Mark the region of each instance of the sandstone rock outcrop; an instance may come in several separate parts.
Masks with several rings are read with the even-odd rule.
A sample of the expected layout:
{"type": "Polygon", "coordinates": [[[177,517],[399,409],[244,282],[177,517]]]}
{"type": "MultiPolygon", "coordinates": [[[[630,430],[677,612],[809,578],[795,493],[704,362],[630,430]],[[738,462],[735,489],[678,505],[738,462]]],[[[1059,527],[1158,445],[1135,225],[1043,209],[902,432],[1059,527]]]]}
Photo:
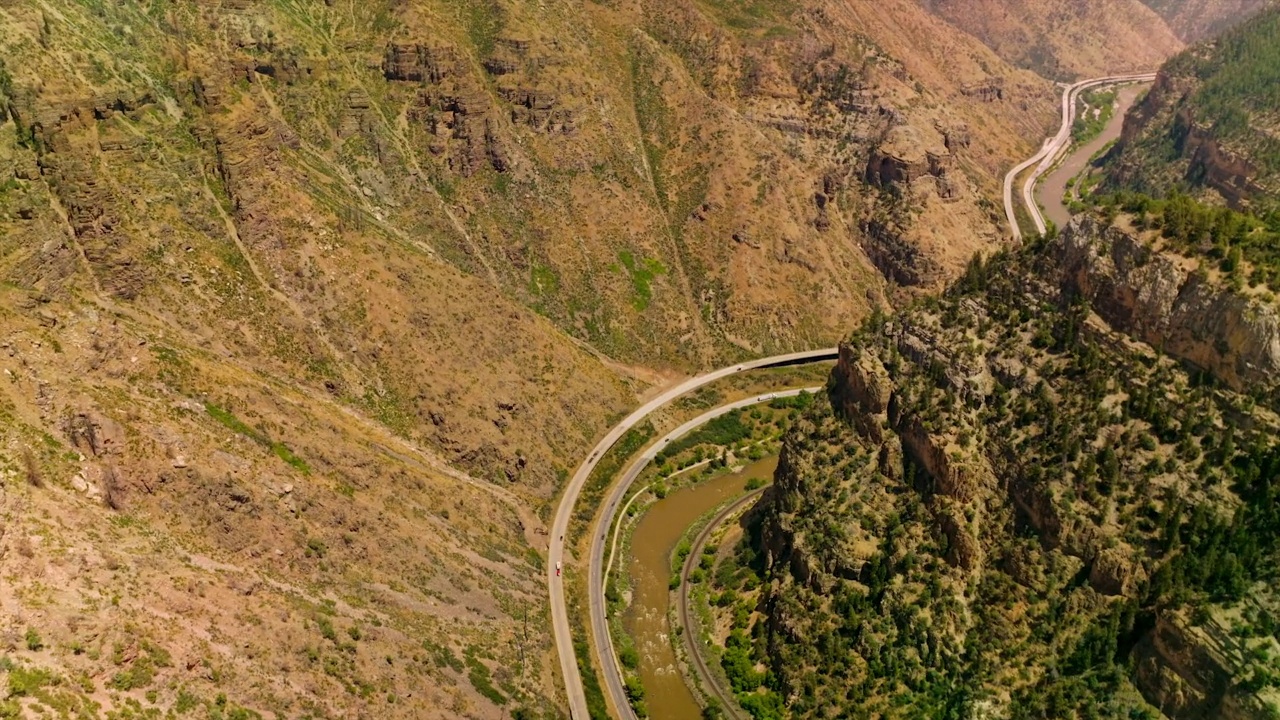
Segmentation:
{"type": "Polygon", "coordinates": [[[1204,629],[1193,628],[1178,613],[1166,612],[1158,616],[1155,626],[1139,643],[1134,652],[1136,658],[1135,681],[1146,697],[1172,718],[1221,718],[1225,720],[1248,720],[1266,716],[1260,701],[1254,694],[1240,691],[1235,686],[1233,659],[1224,651],[1223,638],[1211,638],[1204,629]]]}
{"type": "MultiPolygon", "coordinates": [[[[938,178],[944,177],[954,167],[955,159],[944,138],[940,144],[937,137],[928,137],[919,129],[904,124],[893,127],[875,149],[868,160],[866,175],[869,182],[884,185],[910,186],[918,180],[927,176],[938,178]]],[[[931,131],[930,135],[939,134],[931,131]]]]}
{"type": "Polygon", "coordinates": [[[1268,191],[1258,180],[1258,168],[1245,154],[1223,145],[1211,124],[1201,121],[1185,100],[1195,92],[1198,85],[1196,78],[1161,70],[1146,95],[1125,120],[1119,144],[1117,158],[1110,171],[1117,183],[1155,189],[1190,178],[1216,191],[1233,207],[1241,208],[1268,191]],[[1166,133],[1170,144],[1177,149],[1178,160],[1159,167],[1140,154],[1127,150],[1145,137],[1158,132],[1166,133]]]}
{"type": "Polygon", "coordinates": [[[832,396],[838,410],[873,442],[880,442],[884,439],[881,430],[882,423],[887,423],[887,412],[893,388],[892,381],[880,360],[872,354],[849,345],[841,345],[837,369],[832,375],[832,396]]]}
{"type": "Polygon", "coordinates": [[[1135,596],[1145,578],[1146,574],[1138,560],[1136,552],[1128,546],[1121,546],[1114,548],[1107,548],[1098,552],[1094,558],[1090,569],[1089,582],[1097,591],[1106,595],[1135,596]]]}
{"type": "Polygon", "coordinates": [[[68,439],[77,450],[89,457],[98,457],[108,455],[118,455],[125,450],[125,434],[122,426],[99,413],[87,410],[69,414],[64,420],[64,431],[68,439]]]}
{"type": "Polygon", "coordinates": [[[1094,310],[1116,329],[1208,371],[1235,389],[1250,387],[1275,388],[1280,381],[1280,312],[1275,303],[1219,286],[1190,268],[1185,258],[1169,253],[1155,253],[1134,233],[1102,225],[1098,219],[1086,216],[1074,220],[1055,243],[1055,254],[1061,270],[1064,289],[1086,297],[1094,310]]]}
{"type": "MultiPolygon", "coordinates": [[[[949,544],[948,560],[966,570],[974,570],[982,564],[983,554],[977,535],[981,530],[983,497],[998,490],[996,478],[988,460],[948,438],[931,433],[916,416],[900,416],[895,406],[893,381],[883,364],[873,353],[848,344],[841,346],[838,364],[832,374],[831,397],[836,410],[869,441],[882,447],[881,462],[887,476],[898,476],[905,455],[932,480],[930,508],[949,544]]],[[[936,350],[919,328],[895,326],[892,330],[903,353],[924,362],[932,362],[936,350]]],[[[979,374],[962,368],[952,382],[963,390],[970,388],[969,376],[979,374]]]]}
{"type": "Polygon", "coordinates": [[[994,102],[1004,99],[1003,79],[999,78],[991,78],[982,82],[968,84],[962,87],[961,91],[965,96],[973,97],[985,102],[994,102]]]}
{"type": "Polygon", "coordinates": [[[996,483],[994,474],[986,460],[979,455],[968,451],[946,438],[932,434],[917,420],[913,420],[901,433],[904,446],[935,482],[939,493],[963,503],[973,503],[984,495],[995,490],[996,483]]]}

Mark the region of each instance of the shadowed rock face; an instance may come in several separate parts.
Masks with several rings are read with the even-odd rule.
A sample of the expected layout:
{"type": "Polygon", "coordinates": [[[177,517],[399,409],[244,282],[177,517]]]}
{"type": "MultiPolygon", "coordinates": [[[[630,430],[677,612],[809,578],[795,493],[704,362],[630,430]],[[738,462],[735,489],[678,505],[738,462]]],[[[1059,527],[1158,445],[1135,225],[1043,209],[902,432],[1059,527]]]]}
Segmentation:
{"type": "Polygon", "coordinates": [[[1280,317],[1275,304],[1213,285],[1184,258],[1170,253],[1155,253],[1134,234],[1115,227],[1104,227],[1096,218],[1082,217],[1071,223],[1054,246],[1065,289],[1088,298],[1092,308],[1116,328],[1210,372],[1238,391],[1247,387],[1274,389],[1280,381],[1280,317]]]}
{"type": "Polygon", "coordinates": [[[1185,132],[1178,141],[1182,148],[1183,155],[1189,159],[1187,174],[1188,178],[1201,182],[1217,191],[1233,208],[1247,207],[1251,201],[1265,194],[1267,190],[1258,181],[1259,169],[1245,156],[1227,148],[1213,135],[1212,128],[1197,122],[1188,108],[1179,112],[1177,126],[1185,132]]]}
{"type": "Polygon", "coordinates": [[[1147,697],[1170,717],[1193,720],[1220,718],[1224,720],[1249,720],[1267,716],[1266,710],[1257,697],[1250,693],[1240,692],[1233,684],[1232,663],[1222,652],[1224,645],[1232,644],[1230,638],[1216,637],[1202,629],[1194,627],[1179,613],[1171,611],[1160,614],[1154,627],[1135,648],[1135,682],[1147,697]]]}
{"type": "Polygon", "coordinates": [[[1215,133],[1212,121],[1198,117],[1184,101],[1199,86],[1193,79],[1161,71],[1146,97],[1126,117],[1117,153],[1111,167],[1114,182],[1140,187],[1156,193],[1162,184],[1172,185],[1180,181],[1215,190],[1229,205],[1237,209],[1246,208],[1269,193],[1260,168],[1243,147],[1228,148],[1215,133]],[[1175,163],[1160,166],[1133,156],[1140,151],[1130,149],[1146,138],[1164,134],[1179,158],[1175,163]]]}

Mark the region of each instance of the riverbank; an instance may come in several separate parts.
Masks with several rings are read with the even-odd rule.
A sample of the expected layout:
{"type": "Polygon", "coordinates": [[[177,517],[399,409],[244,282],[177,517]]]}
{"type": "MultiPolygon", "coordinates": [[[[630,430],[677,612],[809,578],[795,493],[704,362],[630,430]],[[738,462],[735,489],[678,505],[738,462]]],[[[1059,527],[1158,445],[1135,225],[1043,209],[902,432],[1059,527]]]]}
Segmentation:
{"type": "Polygon", "coordinates": [[[690,526],[711,511],[748,491],[749,483],[767,481],[776,466],[777,456],[772,456],[754,462],[737,471],[720,475],[692,486],[677,489],[647,507],[630,536],[628,571],[630,583],[630,602],[623,616],[622,626],[636,648],[637,670],[649,716],[666,720],[697,720],[702,717],[702,706],[686,683],[672,640],[676,633],[670,621],[673,604],[673,568],[678,569],[688,552],[681,544],[690,526]]]}
{"type": "Polygon", "coordinates": [[[749,717],[740,708],[720,665],[723,649],[707,589],[712,585],[710,576],[722,558],[722,547],[716,546],[727,537],[742,535],[742,528],[728,521],[732,518],[740,518],[754,506],[768,485],[752,491],[723,507],[697,530],[690,552],[683,565],[678,592],[676,622],[685,655],[685,666],[693,673],[686,678],[690,684],[699,687],[709,707],[719,707],[722,716],[735,720],[744,720],[749,717]]]}
{"type": "Polygon", "coordinates": [[[1125,116],[1141,94],[1148,87],[1147,83],[1122,85],[1117,88],[1114,112],[1102,131],[1086,143],[1074,146],[1061,162],[1036,185],[1036,200],[1043,209],[1045,217],[1058,227],[1063,227],[1071,218],[1070,208],[1062,201],[1069,188],[1087,169],[1092,158],[1120,137],[1125,116]]]}

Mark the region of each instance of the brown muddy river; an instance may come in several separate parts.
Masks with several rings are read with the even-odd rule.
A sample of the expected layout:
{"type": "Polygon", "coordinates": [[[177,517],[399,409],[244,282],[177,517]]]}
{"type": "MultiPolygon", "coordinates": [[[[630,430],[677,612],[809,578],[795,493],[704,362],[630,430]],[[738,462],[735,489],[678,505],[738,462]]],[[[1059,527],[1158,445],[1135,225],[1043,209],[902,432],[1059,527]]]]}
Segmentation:
{"type": "Polygon", "coordinates": [[[1076,148],[1060,163],[1056,169],[1041,180],[1036,189],[1036,197],[1044,209],[1045,216],[1061,229],[1069,222],[1071,215],[1062,201],[1068,181],[1083,171],[1093,154],[1120,136],[1125,116],[1141,92],[1147,88],[1147,83],[1122,86],[1118,89],[1114,113],[1101,133],[1092,140],[1076,148]]]}
{"type": "Polygon", "coordinates": [[[668,618],[672,595],[668,587],[672,573],[671,557],[680,538],[699,517],[727,501],[744,493],[747,480],[756,477],[771,480],[778,458],[773,456],[751,463],[740,472],[720,476],[693,487],[674,491],[650,507],[641,518],[632,537],[629,569],[633,596],[623,620],[627,632],[635,639],[640,658],[639,669],[650,717],[663,720],[700,720],[701,708],[688,687],[676,663],[668,618]]]}

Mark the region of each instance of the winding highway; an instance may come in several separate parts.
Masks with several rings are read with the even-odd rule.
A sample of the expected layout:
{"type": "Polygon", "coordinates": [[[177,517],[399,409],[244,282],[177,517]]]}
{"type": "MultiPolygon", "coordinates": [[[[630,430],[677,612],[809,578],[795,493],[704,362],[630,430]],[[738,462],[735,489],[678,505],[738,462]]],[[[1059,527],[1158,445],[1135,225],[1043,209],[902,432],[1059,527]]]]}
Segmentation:
{"type": "Polygon", "coordinates": [[[1153,81],[1156,73],[1142,73],[1095,78],[1081,81],[1066,87],[1062,95],[1062,120],[1057,134],[1046,139],[1038,152],[1009,171],[1004,178],[1003,189],[1003,198],[1007,220],[1014,238],[1022,240],[1022,232],[1017,222],[1013,194],[1013,185],[1018,174],[1035,164],[1035,169],[1028,177],[1022,188],[1022,201],[1026,206],[1038,233],[1042,234],[1047,231],[1046,223],[1033,195],[1035,184],[1041,175],[1055,163],[1058,157],[1070,144],[1071,130],[1076,118],[1076,99],[1081,92],[1094,87],[1131,82],[1153,81]]]}
{"type": "MultiPolygon", "coordinates": [[[[648,401],[613,427],[599,442],[578,468],[566,486],[553,522],[547,567],[547,581],[552,613],[553,631],[572,720],[590,720],[573,642],[563,584],[557,570],[566,559],[564,539],[578,498],[592,471],[605,453],[629,430],[656,410],[684,394],[722,378],[747,370],[836,359],[838,350],[830,348],[757,359],[691,378],[648,401]]],[[[605,620],[603,539],[627,487],[666,443],[720,414],[748,405],[799,391],[789,391],[750,398],[712,411],[678,428],[651,445],[624,475],[623,481],[613,487],[606,501],[605,516],[590,537],[589,601],[596,652],[604,672],[607,689],[617,710],[627,719],[632,717],[605,620]]],[[[1047,227],[1032,194],[1036,180],[1050,167],[1069,143],[1071,127],[1074,122],[1076,99],[1082,90],[1102,85],[1153,80],[1153,72],[1102,77],[1081,81],[1065,88],[1062,97],[1062,120],[1057,134],[1046,139],[1038,152],[1009,171],[1004,179],[1003,196],[1007,221],[1014,237],[1021,240],[1022,235],[1016,219],[1013,196],[1013,184],[1017,175],[1033,165],[1037,165],[1022,188],[1022,198],[1039,233],[1045,233],[1047,227]]]]}
{"type": "MultiPolygon", "coordinates": [[[[691,391],[722,378],[749,370],[835,359],[839,353],[835,347],[752,360],[691,378],[651,399],[617,424],[605,435],[579,467],[567,484],[553,521],[547,567],[547,581],[552,613],[553,632],[572,720],[589,720],[589,715],[573,642],[563,584],[557,570],[565,559],[564,539],[578,498],[592,471],[603,455],[629,430],[658,408],[691,391]]],[[[631,717],[624,690],[609,683],[609,668],[617,671],[616,660],[607,632],[595,636],[598,656],[602,642],[608,644],[607,662],[600,663],[605,667],[608,690],[619,711],[631,717]]],[[[604,614],[603,587],[593,581],[590,586],[591,618],[604,614]]],[[[620,496],[615,489],[607,502],[611,503],[608,513],[610,519],[620,496]]],[[[593,558],[603,553],[603,542],[597,551],[594,534],[590,543],[593,558]]],[[[661,439],[645,452],[656,454],[655,448],[662,445],[661,439]]],[[[607,518],[600,527],[608,528],[610,522],[607,518]]]]}
{"type": "MultiPolygon", "coordinates": [[[[592,471],[602,457],[624,434],[654,411],[681,396],[707,384],[740,372],[789,364],[798,364],[835,359],[839,353],[836,348],[830,348],[752,360],[691,378],[651,399],[614,426],[599,442],[578,468],[566,486],[553,521],[547,567],[547,582],[551,605],[553,632],[572,720],[590,720],[573,642],[563,584],[557,570],[566,559],[564,539],[578,499],[592,471]]],[[[606,501],[605,517],[592,531],[588,579],[590,611],[597,656],[604,671],[606,688],[616,708],[626,718],[632,718],[605,620],[603,540],[627,486],[666,443],[718,414],[784,394],[771,393],[717,409],[682,426],[650,446],[624,475],[623,481],[613,487],[606,501]]],[[[1039,233],[1047,231],[1043,217],[1032,195],[1035,182],[1056,160],[1069,143],[1071,127],[1074,122],[1076,99],[1082,90],[1102,85],[1153,80],[1153,72],[1103,77],[1081,81],[1065,88],[1062,97],[1062,120],[1057,134],[1046,139],[1038,152],[1012,169],[1004,178],[1003,194],[1006,216],[1014,238],[1021,239],[1014,206],[1013,185],[1017,175],[1033,165],[1037,165],[1022,188],[1022,197],[1039,233]]]]}
{"type": "Polygon", "coordinates": [[[761,394],[718,407],[688,421],[651,444],[627,469],[606,498],[605,510],[591,544],[589,574],[589,600],[592,630],[595,641],[597,657],[604,676],[605,685],[622,717],[628,720],[634,719],[626,694],[620,666],[609,630],[605,591],[607,576],[604,554],[606,534],[628,489],[648,465],[666,445],[716,418],[739,409],[778,398],[795,396],[805,392],[813,393],[823,390],[822,386],[761,394]]]}

